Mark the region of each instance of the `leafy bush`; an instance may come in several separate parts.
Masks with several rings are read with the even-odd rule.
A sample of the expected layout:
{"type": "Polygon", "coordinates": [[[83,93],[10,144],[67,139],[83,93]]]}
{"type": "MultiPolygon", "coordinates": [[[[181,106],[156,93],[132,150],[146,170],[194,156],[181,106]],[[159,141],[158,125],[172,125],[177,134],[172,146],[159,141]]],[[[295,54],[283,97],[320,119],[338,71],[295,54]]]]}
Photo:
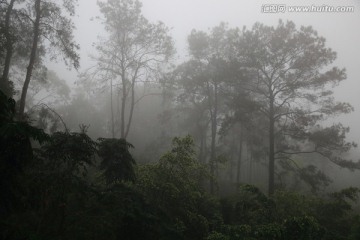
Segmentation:
{"type": "Polygon", "coordinates": [[[135,161],[129,151],[130,148],[133,148],[133,145],[129,143],[124,139],[111,139],[99,138],[99,147],[98,154],[101,159],[100,168],[103,172],[102,176],[103,176],[105,180],[107,185],[108,185],[123,181],[135,181],[135,174],[134,169],[135,161]]]}

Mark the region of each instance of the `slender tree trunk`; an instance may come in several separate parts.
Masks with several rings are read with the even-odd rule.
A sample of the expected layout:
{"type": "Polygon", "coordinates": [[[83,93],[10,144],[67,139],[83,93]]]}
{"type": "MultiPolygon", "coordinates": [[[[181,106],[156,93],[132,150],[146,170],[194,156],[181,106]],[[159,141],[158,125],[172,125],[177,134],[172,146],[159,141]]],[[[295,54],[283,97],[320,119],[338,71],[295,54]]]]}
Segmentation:
{"type": "Polygon", "coordinates": [[[126,85],[125,76],[123,76],[122,79],[122,94],[121,111],[121,120],[120,124],[121,124],[120,128],[121,132],[121,138],[125,138],[125,114],[126,100],[127,96],[126,91],[126,85]]]}
{"type": "Polygon", "coordinates": [[[232,149],[231,154],[231,158],[229,171],[229,175],[231,184],[235,183],[234,182],[234,171],[236,160],[237,155],[236,151],[233,151],[233,149],[236,149],[237,139],[235,134],[232,134],[231,149],[232,149]]]}
{"type": "Polygon", "coordinates": [[[253,150],[253,146],[251,141],[250,140],[250,144],[248,148],[248,153],[249,169],[249,183],[252,184],[252,180],[253,164],[253,153],[252,155],[253,150]]]}
{"type": "MultiPolygon", "coordinates": [[[[200,141],[200,146],[198,158],[198,161],[203,164],[206,164],[206,146],[206,133],[207,127],[203,127],[199,122],[197,122],[197,126],[199,131],[200,141]]],[[[206,186],[207,182],[205,177],[200,177],[199,180],[199,185],[204,186],[206,186]]]]}
{"type": "Polygon", "coordinates": [[[204,147],[204,141],[203,136],[200,136],[200,145],[199,158],[199,162],[202,163],[203,163],[204,155],[204,151],[203,153],[204,147]]]}
{"type": "Polygon", "coordinates": [[[208,150],[207,143],[207,132],[208,126],[207,126],[202,129],[202,161],[205,165],[206,163],[206,161],[208,153],[207,150],[208,150]]]}
{"type": "Polygon", "coordinates": [[[13,52],[13,41],[12,37],[10,33],[10,22],[11,14],[13,10],[13,7],[15,0],[11,0],[8,6],[5,18],[5,25],[4,29],[6,40],[5,47],[6,45],[6,53],[2,78],[4,89],[7,95],[11,95],[9,91],[9,81],[8,77],[10,68],[11,60],[13,52]]]}
{"type": "Polygon", "coordinates": [[[216,165],[216,146],[217,126],[217,95],[218,87],[216,83],[214,85],[214,93],[213,110],[211,116],[211,135],[210,164],[210,173],[212,177],[210,181],[210,190],[211,194],[214,194],[214,180],[216,165]]]}
{"type": "Polygon", "coordinates": [[[239,143],[238,154],[237,169],[236,182],[238,186],[239,186],[241,178],[241,173],[242,157],[243,141],[243,137],[242,126],[240,129],[241,132],[240,133],[239,143]]]}
{"type": "Polygon", "coordinates": [[[233,173],[234,165],[234,158],[236,158],[232,155],[234,154],[232,154],[230,162],[230,167],[228,171],[230,183],[232,184],[234,180],[234,171],[233,173]]]}
{"type": "Polygon", "coordinates": [[[120,121],[116,121],[116,119],[121,119],[121,108],[122,90],[120,88],[115,92],[117,92],[116,97],[116,107],[114,104],[114,108],[116,108],[116,113],[116,115],[114,112],[114,126],[115,136],[119,135],[120,137],[120,126],[117,126],[117,124],[120,124],[120,121]]]}
{"type": "Polygon", "coordinates": [[[212,177],[211,176],[210,185],[210,191],[212,195],[214,192],[214,184],[215,170],[216,150],[215,152],[216,144],[216,128],[217,130],[216,124],[216,120],[212,119],[211,122],[211,140],[210,159],[210,173],[212,177]]]}
{"type": "Polygon", "coordinates": [[[126,139],[129,133],[132,122],[133,115],[135,104],[135,86],[136,80],[138,76],[138,72],[142,64],[138,64],[133,76],[132,75],[131,84],[131,103],[129,115],[128,121],[125,134],[125,137],[126,139]]]}
{"type": "Polygon", "coordinates": [[[271,93],[270,100],[269,119],[269,177],[268,194],[271,195],[274,193],[275,187],[274,179],[275,169],[275,139],[274,126],[275,122],[274,117],[274,99],[271,93]]]}
{"type": "Polygon", "coordinates": [[[135,80],[134,78],[132,83],[131,90],[131,104],[130,108],[129,117],[127,124],[126,130],[124,138],[126,139],[129,133],[132,121],[133,114],[135,103],[135,80]]]}
{"type": "Polygon", "coordinates": [[[38,45],[40,33],[40,26],[41,10],[40,6],[41,2],[41,0],[36,0],[35,5],[36,16],[34,24],[34,32],[32,46],[30,57],[25,80],[22,90],[21,98],[20,100],[20,104],[19,115],[21,119],[23,118],[24,114],[25,105],[27,92],[29,84],[31,79],[32,73],[36,59],[36,57],[38,45]]]}
{"type": "Polygon", "coordinates": [[[204,150],[205,142],[206,141],[204,135],[206,136],[207,135],[203,133],[204,131],[199,123],[197,123],[197,126],[199,130],[200,140],[200,141],[199,158],[198,156],[199,160],[200,163],[205,163],[205,157],[204,159],[205,154],[204,150]]]}
{"type": "Polygon", "coordinates": [[[113,80],[111,79],[110,85],[111,83],[110,90],[110,96],[111,100],[110,98],[111,103],[110,101],[111,109],[111,124],[112,138],[115,138],[115,132],[114,128],[115,130],[114,121],[114,116],[113,101],[113,80]]]}

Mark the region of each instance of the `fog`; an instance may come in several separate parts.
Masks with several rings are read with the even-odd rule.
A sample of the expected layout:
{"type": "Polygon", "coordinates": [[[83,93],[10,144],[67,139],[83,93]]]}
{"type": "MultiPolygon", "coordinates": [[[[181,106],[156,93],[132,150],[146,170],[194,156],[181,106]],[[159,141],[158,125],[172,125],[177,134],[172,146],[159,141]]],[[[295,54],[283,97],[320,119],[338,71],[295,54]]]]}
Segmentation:
{"type": "MultiPolygon", "coordinates": [[[[329,126],[338,122],[350,127],[350,131],[347,135],[347,140],[360,144],[360,128],[358,122],[360,118],[360,94],[358,94],[360,74],[359,64],[360,60],[360,48],[358,44],[360,40],[360,28],[357,27],[360,21],[360,3],[356,1],[342,1],[340,6],[354,6],[354,12],[337,13],[331,12],[290,12],[286,10],[280,13],[266,13],[261,10],[265,4],[283,4],[279,2],[271,2],[260,0],[242,2],[234,0],[219,1],[215,0],[199,0],[195,1],[185,0],[142,0],[142,14],[151,22],[163,22],[170,30],[169,32],[173,39],[175,44],[176,53],[173,59],[173,64],[179,64],[189,59],[188,45],[187,38],[193,29],[206,32],[223,22],[228,24],[230,28],[234,27],[251,29],[254,23],[259,22],[267,25],[276,26],[279,20],[288,21],[293,21],[297,27],[304,26],[311,26],[322,36],[326,39],[326,46],[337,52],[337,57],[332,65],[341,68],[346,68],[347,78],[334,88],[336,100],[350,103],[356,109],[348,114],[335,116],[322,123],[329,126]]],[[[95,44],[98,40],[107,35],[102,24],[102,17],[96,0],[79,0],[76,15],[73,20],[76,26],[74,33],[75,39],[80,44],[80,71],[70,71],[60,62],[47,62],[48,69],[53,70],[73,88],[77,88],[77,82],[80,74],[96,64],[90,57],[96,54],[95,44]]],[[[356,172],[349,172],[336,166],[328,166],[334,187],[344,181],[345,186],[350,182],[356,181],[360,175],[356,172]]],[[[339,6],[339,1],[332,1],[287,1],[285,6],[339,6]]],[[[133,119],[142,119],[141,113],[152,108],[144,103],[140,103],[137,107],[137,112],[133,119]]],[[[360,150],[356,148],[350,151],[349,156],[355,161],[359,159],[360,150]]],[[[146,143],[139,143],[138,149],[146,148],[146,143]]],[[[90,124],[90,121],[83,120],[85,124],[90,124]]],[[[141,137],[150,141],[151,138],[141,137]]],[[[152,116],[156,119],[156,114],[152,116]]]]}
{"type": "Polygon", "coordinates": [[[261,0],[244,1],[234,0],[35,0],[0,0],[0,81],[0,180],[3,196],[0,201],[0,228],[0,235],[7,239],[264,239],[360,239],[360,147],[360,81],[360,2],[355,0],[291,0],[284,2],[261,0]],[[341,12],[328,11],[337,7],[350,10],[341,12]],[[75,15],[71,6],[75,1],[75,15]]]}
{"type": "MultiPolygon", "coordinates": [[[[360,70],[359,66],[360,58],[360,48],[358,44],[360,40],[360,29],[358,25],[360,21],[360,3],[356,1],[342,1],[340,6],[354,6],[354,12],[343,13],[323,12],[316,13],[296,12],[266,13],[262,11],[262,7],[267,4],[283,4],[279,2],[271,2],[260,0],[242,2],[234,0],[219,1],[215,0],[199,0],[195,1],[185,0],[143,0],[142,13],[151,22],[162,22],[169,28],[175,44],[176,54],[173,60],[174,64],[179,64],[189,58],[187,38],[193,29],[207,32],[222,22],[227,23],[231,27],[246,28],[250,29],[256,21],[268,25],[276,26],[279,20],[288,21],[293,21],[297,27],[304,26],[311,26],[322,36],[326,39],[326,45],[337,52],[337,58],[332,65],[342,68],[346,68],[347,78],[334,88],[336,100],[350,103],[356,109],[348,114],[336,116],[325,121],[324,125],[331,125],[338,122],[350,127],[350,131],[347,135],[347,140],[360,144],[360,128],[358,122],[360,118],[360,99],[359,88],[360,70]]],[[[77,9],[77,14],[74,20],[76,25],[75,38],[80,45],[81,65],[79,72],[65,70],[61,63],[48,62],[48,66],[75,88],[74,84],[78,78],[78,74],[84,71],[95,64],[90,58],[96,51],[93,43],[98,42],[98,37],[107,35],[101,23],[101,16],[96,0],[80,0],[77,9]]],[[[336,166],[329,166],[328,170],[334,181],[334,185],[346,186],[350,182],[356,181],[360,175],[356,172],[349,172],[336,166]]],[[[290,1],[286,2],[286,6],[339,6],[339,1],[332,1],[290,1]]],[[[356,148],[350,151],[350,157],[355,161],[359,158],[360,150],[356,148]]],[[[138,114],[152,106],[143,107],[139,103],[138,114]]],[[[134,118],[143,118],[135,115],[134,118]]]]}
{"type": "MultiPolygon", "coordinates": [[[[360,50],[357,46],[360,40],[360,30],[358,26],[360,19],[360,4],[357,0],[349,1],[342,1],[340,6],[355,6],[355,11],[351,13],[288,13],[264,13],[260,10],[264,4],[281,4],[281,2],[271,2],[259,0],[242,2],[237,1],[199,0],[195,1],[187,0],[143,0],[143,15],[152,22],[163,21],[170,29],[171,35],[174,39],[177,52],[177,61],[180,62],[187,58],[187,37],[193,29],[206,31],[222,22],[228,23],[232,27],[245,27],[250,28],[256,21],[270,25],[276,25],[279,19],[293,21],[298,26],[312,26],[322,36],[326,38],[327,45],[337,52],[338,56],[334,65],[347,68],[347,79],[340,84],[335,90],[337,100],[351,103],[356,111],[345,116],[339,116],[339,120],[352,128],[347,138],[360,144],[360,129],[357,124],[360,117],[360,97],[358,93],[360,74],[359,64],[360,60],[360,50]]],[[[94,65],[89,58],[95,51],[93,43],[97,41],[98,36],[105,35],[100,19],[96,19],[100,14],[97,4],[97,0],[80,0],[78,4],[77,13],[74,21],[76,26],[75,39],[80,45],[81,65],[80,72],[94,65]]],[[[60,63],[47,62],[47,65],[56,72],[72,86],[77,80],[77,72],[68,70],[60,63]]],[[[313,1],[292,1],[286,2],[288,6],[308,6],[315,5],[313,1]]],[[[328,5],[339,6],[339,1],[316,1],[316,6],[328,5]]]]}

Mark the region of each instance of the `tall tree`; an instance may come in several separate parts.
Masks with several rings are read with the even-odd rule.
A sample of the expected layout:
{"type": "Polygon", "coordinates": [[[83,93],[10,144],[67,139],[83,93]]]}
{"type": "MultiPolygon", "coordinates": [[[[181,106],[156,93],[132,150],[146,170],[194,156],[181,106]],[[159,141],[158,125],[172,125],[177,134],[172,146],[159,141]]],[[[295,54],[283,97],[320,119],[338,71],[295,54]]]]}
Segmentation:
{"type": "MultiPolygon", "coordinates": [[[[178,99],[181,104],[185,104],[196,111],[191,111],[192,113],[197,112],[197,127],[200,133],[201,139],[201,146],[200,153],[203,153],[203,145],[206,140],[208,131],[210,134],[210,156],[209,158],[210,172],[215,177],[217,161],[216,144],[218,137],[219,126],[224,115],[225,107],[222,95],[226,86],[226,79],[231,78],[232,70],[232,65],[227,51],[232,43],[231,41],[237,36],[238,30],[229,30],[225,24],[221,24],[213,28],[209,34],[201,31],[193,30],[188,38],[189,48],[191,59],[178,67],[176,71],[177,79],[177,83],[180,89],[178,99]]],[[[214,179],[210,179],[210,191],[213,193],[215,189],[214,179]]]]}
{"type": "Polygon", "coordinates": [[[310,27],[301,27],[297,29],[292,21],[285,22],[280,21],[276,27],[266,26],[257,22],[251,30],[244,30],[239,49],[238,58],[243,67],[247,69],[253,80],[247,88],[251,90],[260,105],[259,109],[267,120],[268,128],[269,184],[268,188],[269,194],[273,194],[275,189],[275,160],[291,160],[291,156],[304,153],[318,153],[339,165],[348,166],[356,166],[341,158],[339,154],[349,149],[353,145],[345,141],[346,128],[341,125],[335,125],[331,127],[321,129],[317,127],[319,122],[337,114],[348,113],[354,109],[349,104],[336,102],[332,95],[331,86],[335,86],[347,77],[344,69],[340,69],[336,67],[328,67],[336,58],[336,53],[325,45],[325,39],[319,36],[315,30],[310,27]]]}
{"type": "Polygon", "coordinates": [[[0,2],[0,16],[1,20],[0,27],[0,57],[1,67],[0,88],[9,96],[13,95],[14,91],[14,81],[10,74],[13,65],[20,67],[22,67],[23,59],[28,54],[29,50],[30,35],[31,23],[26,13],[24,6],[24,0],[11,0],[9,1],[4,1],[0,2]]]}
{"type": "MultiPolygon", "coordinates": [[[[94,58],[97,62],[95,70],[91,75],[95,75],[100,81],[114,80],[119,82],[119,93],[121,98],[120,113],[120,138],[127,138],[130,131],[133,115],[135,105],[138,101],[135,95],[135,88],[138,82],[156,81],[161,67],[162,63],[166,63],[173,53],[173,43],[167,29],[162,22],[156,24],[150,23],[141,13],[141,3],[136,0],[109,0],[106,2],[99,2],[98,4],[103,15],[103,23],[108,34],[107,38],[99,42],[96,46],[98,51],[98,56],[94,58]]],[[[111,93],[113,88],[113,84],[111,84],[111,93]]]]}
{"type": "Polygon", "coordinates": [[[10,0],[6,8],[5,19],[4,24],[5,25],[1,26],[2,30],[2,34],[4,34],[5,40],[4,46],[5,48],[5,56],[3,72],[0,81],[1,79],[1,87],[7,92],[8,92],[10,87],[8,82],[8,78],[10,66],[10,62],[12,57],[13,51],[13,37],[10,30],[11,15],[12,15],[14,4],[16,0],[10,0]]]}
{"type": "Polygon", "coordinates": [[[21,94],[19,113],[20,117],[22,118],[24,114],[27,92],[34,68],[39,60],[37,57],[40,43],[47,39],[48,43],[48,47],[47,51],[52,59],[56,59],[58,55],[62,56],[65,63],[77,68],[79,67],[79,57],[76,51],[79,47],[73,40],[72,32],[74,28],[74,25],[71,20],[67,15],[73,16],[75,12],[75,4],[77,0],[62,0],[63,6],[59,6],[59,2],[52,0],[36,0],[28,3],[28,6],[31,11],[28,15],[33,23],[33,36],[31,50],[24,83],[21,94]]]}

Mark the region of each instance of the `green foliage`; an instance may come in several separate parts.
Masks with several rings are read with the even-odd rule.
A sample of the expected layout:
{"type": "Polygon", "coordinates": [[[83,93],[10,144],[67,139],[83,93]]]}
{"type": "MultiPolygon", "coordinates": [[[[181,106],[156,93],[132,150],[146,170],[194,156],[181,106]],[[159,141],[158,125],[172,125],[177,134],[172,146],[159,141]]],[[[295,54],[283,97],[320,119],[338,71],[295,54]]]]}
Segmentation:
{"type": "Polygon", "coordinates": [[[230,240],[230,237],[218,232],[214,232],[210,233],[208,237],[207,236],[206,240],[230,240]]]}
{"type": "Polygon", "coordinates": [[[203,182],[209,174],[206,168],[197,161],[192,138],[188,136],[181,138],[174,138],[172,148],[155,164],[141,165],[136,167],[136,177],[131,181],[124,181],[124,172],[131,170],[134,175],[133,168],[126,168],[119,160],[126,156],[133,161],[128,149],[133,146],[122,139],[99,139],[99,143],[92,141],[84,131],[78,133],[55,133],[36,151],[31,165],[24,168],[24,174],[18,176],[16,185],[5,182],[4,186],[17,188],[13,197],[17,202],[16,208],[9,208],[6,212],[2,211],[3,218],[0,222],[0,228],[3,239],[107,239],[112,240],[125,239],[200,239],[239,240],[280,240],[289,239],[310,240],[357,239],[360,224],[357,216],[352,215],[352,202],[357,200],[359,189],[349,188],[322,198],[313,196],[311,197],[285,191],[277,192],[270,198],[265,195],[256,187],[249,185],[240,186],[234,195],[220,200],[208,194],[203,186],[203,182]],[[120,172],[111,171],[109,185],[104,187],[101,181],[91,181],[86,177],[90,167],[95,175],[104,174],[105,166],[115,169],[120,172]],[[92,166],[96,153],[103,158],[102,168],[98,169],[92,166]]]}
{"type": "Polygon", "coordinates": [[[216,232],[230,239],[300,239],[351,239],[351,233],[356,236],[358,229],[358,217],[352,214],[352,206],[346,200],[355,200],[358,192],[356,188],[350,188],[331,194],[326,198],[324,197],[306,196],[285,191],[277,192],[270,198],[266,197],[256,187],[244,185],[240,188],[238,193],[229,198],[221,199],[221,205],[224,224],[217,227],[216,232]]]}
{"type": "Polygon", "coordinates": [[[322,204],[321,199],[311,196],[304,196],[294,192],[284,191],[276,191],[272,198],[276,203],[276,208],[278,221],[296,216],[300,217],[308,215],[314,215],[316,211],[316,207],[322,204]]]}
{"type": "Polygon", "coordinates": [[[264,224],[273,221],[274,217],[274,212],[275,204],[272,200],[268,198],[257,188],[253,186],[249,185],[245,185],[240,187],[238,191],[230,200],[232,203],[232,222],[239,224],[264,224]]]}
{"type": "Polygon", "coordinates": [[[158,164],[145,166],[139,169],[139,180],[140,186],[143,185],[151,188],[155,188],[153,194],[157,195],[156,191],[160,186],[164,188],[160,191],[167,191],[170,196],[174,196],[182,197],[181,193],[194,195],[193,197],[201,196],[202,187],[200,183],[203,177],[206,177],[206,170],[203,165],[197,162],[195,153],[193,139],[189,136],[182,139],[180,138],[174,138],[172,150],[162,156],[158,164]]]}
{"type": "Polygon", "coordinates": [[[360,189],[353,187],[351,187],[344,189],[339,192],[336,192],[329,195],[338,201],[341,202],[345,202],[346,199],[348,199],[354,202],[356,202],[357,201],[359,197],[360,189]]]}
{"type": "Polygon", "coordinates": [[[152,204],[159,207],[164,214],[169,218],[174,229],[180,239],[184,238],[189,239],[201,239],[207,235],[211,222],[216,222],[216,203],[206,196],[201,184],[203,178],[207,176],[205,168],[197,161],[195,153],[193,139],[189,136],[182,138],[174,138],[172,150],[165,154],[160,159],[158,164],[142,166],[138,170],[138,186],[145,195],[147,200],[152,204]]]}
{"type": "Polygon", "coordinates": [[[108,185],[122,181],[135,181],[135,176],[134,169],[135,161],[132,156],[129,150],[131,148],[133,148],[133,145],[129,143],[124,139],[108,139],[100,138],[99,140],[98,138],[99,144],[98,156],[101,158],[100,169],[104,171],[102,174],[105,180],[107,185],[108,185]]]}
{"type": "Polygon", "coordinates": [[[272,239],[272,240],[283,239],[283,226],[277,223],[271,223],[264,225],[260,225],[256,227],[254,231],[254,235],[255,239],[263,240],[272,239]]]}
{"type": "Polygon", "coordinates": [[[285,175],[291,172],[292,172],[296,182],[298,179],[303,181],[310,189],[312,193],[316,193],[321,192],[319,191],[326,188],[332,181],[330,177],[326,175],[323,171],[319,170],[315,165],[310,164],[306,166],[300,168],[296,161],[294,160],[289,161],[289,159],[280,159],[279,164],[283,170],[282,171],[281,173],[285,175]]]}
{"type": "Polygon", "coordinates": [[[75,213],[70,213],[67,234],[67,239],[101,239],[105,238],[110,240],[125,239],[160,239],[166,235],[171,234],[171,230],[167,225],[167,221],[158,210],[157,206],[149,205],[142,194],[135,189],[130,185],[120,183],[112,186],[112,187],[95,194],[91,194],[89,199],[84,201],[85,205],[76,206],[75,213]]]}
{"type": "Polygon", "coordinates": [[[16,110],[15,108],[16,104],[14,99],[7,97],[1,90],[0,93],[0,134],[5,141],[11,138],[17,138],[22,139],[27,138],[31,138],[41,143],[48,140],[48,135],[41,130],[32,126],[26,122],[22,122],[15,120],[16,116],[16,110]]]}
{"type": "Polygon", "coordinates": [[[225,234],[230,240],[235,239],[243,239],[250,240],[251,238],[252,233],[253,229],[252,228],[250,225],[223,225],[222,227],[217,230],[225,234]]]}
{"type": "Polygon", "coordinates": [[[31,140],[34,140],[40,143],[43,143],[49,139],[48,135],[40,129],[33,127],[28,123],[15,120],[16,113],[15,102],[12,98],[8,98],[4,93],[0,91],[0,154],[1,158],[0,163],[0,184],[1,194],[6,197],[1,197],[0,202],[0,217],[8,212],[11,208],[15,208],[19,204],[20,185],[21,187],[20,176],[23,175],[25,168],[29,166],[33,161],[33,152],[31,140]]]}
{"type": "Polygon", "coordinates": [[[159,167],[163,169],[168,171],[168,177],[179,180],[179,185],[184,185],[180,183],[189,184],[196,189],[197,187],[199,190],[199,182],[206,172],[203,166],[197,161],[194,148],[194,141],[189,135],[181,139],[176,137],[172,140],[172,150],[161,157],[159,161],[159,167]]]}
{"type": "MultiPolygon", "coordinates": [[[[346,239],[351,230],[352,222],[357,219],[352,213],[352,207],[351,202],[357,199],[358,189],[354,188],[349,188],[330,194],[327,198],[323,198],[312,196],[304,196],[297,193],[286,192],[284,191],[275,193],[273,197],[277,206],[277,211],[278,221],[285,219],[291,223],[289,227],[297,226],[299,229],[301,223],[301,227],[307,226],[308,230],[297,230],[305,234],[306,231],[316,236],[317,234],[323,236],[323,239],[346,239]]],[[[299,234],[299,239],[302,239],[299,234]]]]}
{"type": "Polygon", "coordinates": [[[306,216],[302,217],[293,217],[289,219],[286,219],[284,223],[285,231],[284,235],[285,239],[303,240],[320,239],[324,236],[324,231],[317,221],[314,217],[306,216]]]}
{"type": "Polygon", "coordinates": [[[349,239],[353,240],[360,239],[360,216],[357,216],[353,219],[352,224],[350,237],[349,239]]]}
{"type": "Polygon", "coordinates": [[[42,191],[54,194],[61,194],[57,197],[63,199],[59,201],[67,201],[65,196],[68,192],[75,191],[83,192],[78,188],[83,185],[87,185],[84,178],[87,174],[87,168],[93,164],[94,156],[96,152],[96,143],[84,132],[77,133],[75,132],[69,133],[65,132],[56,132],[51,136],[50,141],[43,145],[40,149],[36,151],[36,164],[31,169],[29,173],[35,183],[43,187],[42,191]]]}
{"type": "MultiPolygon", "coordinates": [[[[1,229],[7,229],[2,231],[2,237],[14,239],[44,239],[55,238],[62,236],[66,233],[67,220],[67,216],[71,215],[67,208],[82,199],[88,194],[90,187],[85,178],[87,171],[87,167],[92,164],[92,161],[96,152],[96,143],[89,138],[85,132],[75,133],[67,133],[57,132],[50,136],[28,125],[22,121],[20,127],[24,126],[34,132],[26,132],[20,129],[16,132],[7,131],[5,137],[7,141],[0,147],[12,148],[13,156],[17,156],[24,151],[29,151],[31,154],[23,155],[21,160],[32,164],[25,165],[21,161],[21,174],[10,170],[8,166],[6,170],[7,175],[1,173],[1,177],[7,177],[5,181],[1,180],[1,185],[4,186],[2,193],[6,194],[1,199],[3,204],[1,210],[2,220],[0,224],[1,229]],[[29,145],[17,140],[18,144],[11,144],[9,137],[14,133],[16,137],[21,133],[28,138],[39,131],[44,135],[33,139],[42,139],[47,140],[39,148],[34,150],[33,158],[32,156],[32,147],[28,139],[29,145]],[[11,202],[13,207],[4,212],[3,208],[8,207],[7,202],[11,202]],[[11,192],[7,192],[6,189],[11,189],[11,192]]],[[[13,122],[15,128],[18,122],[13,122]]],[[[2,166],[5,161],[1,161],[2,166]]]]}

